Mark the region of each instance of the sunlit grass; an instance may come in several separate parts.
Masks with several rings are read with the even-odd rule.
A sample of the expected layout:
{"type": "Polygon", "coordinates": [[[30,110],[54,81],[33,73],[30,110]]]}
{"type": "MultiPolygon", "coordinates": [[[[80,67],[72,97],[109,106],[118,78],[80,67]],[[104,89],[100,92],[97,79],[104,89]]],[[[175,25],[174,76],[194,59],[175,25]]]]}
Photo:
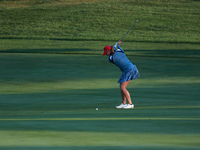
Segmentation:
{"type": "Polygon", "coordinates": [[[4,135],[4,138],[1,138],[0,146],[7,147],[17,147],[24,146],[22,147],[31,146],[35,147],[38,146],[75,146],[102,146],[122,146],[126,145],[128,147],[135,147],[139,146],[150,147],[156,147],[161,146],[174,147],[178,146],[183,147],[194,148],[199,146],[199,142],[200,136],[195,134],[184,134],[176,135],[170,134],[164,133],[166,134],[138,133],[134,133],[108,132],[110,133],[102,132],[76,132],[78,131],[72,132],[68,131],[62,132],[51,131],[45,130],[47,131],[34,130],[36,131],[0,131],[0,135],[4,135]],[[16,141],[16,135],[19,138],[16,141]],[[121,140],[125,138],[127,140],[121,140]]]}
{"type": "Polygon", "coordinates": [[[47,0],[33,1],[21,0],[19,1],[1,1],[0,6],[1,11],[0,34],[0,39],[53,39],[68,40],[111,41],[115,41],[120,40],[132,24],[137,20],[139,20],[132,31],[128,34],[124,40],[126,41],[155,42],[186,43],[199,43],[199,20],[198,16],[199,12],[199,1],[172,1],[174,0],[166,1],[155,0],[141,1],[137,1],[127,0],[123,1],[117,0],[79,0],[73,1],[69,0],[53,1],[47,0]]]}
{"type": "MultiPolygon", "coordinates": [[[[63,80],[59,81],[39,82],[29,82],[25,83],[21,82],[18,83],[6,82],[0,84],[0,94],[4,94],[35,93],[39,93],[64,90],[77,90],[106,89],[114,88],[118,89],[119,88],[119,84],[117,83],[118,79],[119,78],[115,78],[111,79],[91,79],[83,80],[85,79],[79,80],[63,80]]],[[[172,86],[193,85],[199,85],[200,83],[200,78],[196,77],[189,77],[191,78],[186,77],[186,78],[182,77],[182,78],[171,77],[169,78],[158,78],[138,79],[136,80],[131,82],[131,84],[129,84],[128,88],[135,88],[152,87],[156,86],[161,87],[172,86]]]]}

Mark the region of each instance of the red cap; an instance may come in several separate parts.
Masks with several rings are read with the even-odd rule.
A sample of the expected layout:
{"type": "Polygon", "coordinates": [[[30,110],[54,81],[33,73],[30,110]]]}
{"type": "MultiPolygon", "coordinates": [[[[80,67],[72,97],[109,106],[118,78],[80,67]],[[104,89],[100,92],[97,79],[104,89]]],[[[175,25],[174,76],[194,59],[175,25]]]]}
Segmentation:
{"type": "Polygon", "coordinates": [[[108,45],[104,47],[104,51],[103,56],[107,54],[107,52],[111,50],[111,46],[109,45],[108,45]]]}

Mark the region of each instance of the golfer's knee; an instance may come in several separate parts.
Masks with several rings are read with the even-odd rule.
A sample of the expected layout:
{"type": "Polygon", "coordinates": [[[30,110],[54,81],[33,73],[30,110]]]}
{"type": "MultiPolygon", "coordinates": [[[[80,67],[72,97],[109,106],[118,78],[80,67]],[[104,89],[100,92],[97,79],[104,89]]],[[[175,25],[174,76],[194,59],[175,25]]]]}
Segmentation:
{"type": "Polygon", "coordinates": [[[126,91],[126,87],[122,85],[120,85],[121,92],[122,91],[126,91]]]}

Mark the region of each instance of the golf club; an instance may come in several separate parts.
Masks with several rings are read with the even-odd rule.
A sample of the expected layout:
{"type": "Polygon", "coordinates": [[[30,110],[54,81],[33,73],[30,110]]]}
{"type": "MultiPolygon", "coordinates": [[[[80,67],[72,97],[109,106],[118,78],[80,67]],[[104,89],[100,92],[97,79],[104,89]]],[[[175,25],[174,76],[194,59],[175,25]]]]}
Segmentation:
{"type": "Polygon", "coordinates": [[[136,23],[139,21],[137,19],[135,22],[126,33],[122,38],[120,41],[124,40],[123,39],[128,33],[135,24],[136,23]]]}

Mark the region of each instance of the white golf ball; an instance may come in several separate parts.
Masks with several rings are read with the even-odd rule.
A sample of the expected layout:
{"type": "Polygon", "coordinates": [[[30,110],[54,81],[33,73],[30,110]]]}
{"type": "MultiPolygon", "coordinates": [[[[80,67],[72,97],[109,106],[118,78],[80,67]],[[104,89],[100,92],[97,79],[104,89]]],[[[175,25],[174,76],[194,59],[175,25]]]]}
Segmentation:
{"type": "Polygon", "coordinates": [[[98,110],[98,108],[95,109],[98,110]]]}

